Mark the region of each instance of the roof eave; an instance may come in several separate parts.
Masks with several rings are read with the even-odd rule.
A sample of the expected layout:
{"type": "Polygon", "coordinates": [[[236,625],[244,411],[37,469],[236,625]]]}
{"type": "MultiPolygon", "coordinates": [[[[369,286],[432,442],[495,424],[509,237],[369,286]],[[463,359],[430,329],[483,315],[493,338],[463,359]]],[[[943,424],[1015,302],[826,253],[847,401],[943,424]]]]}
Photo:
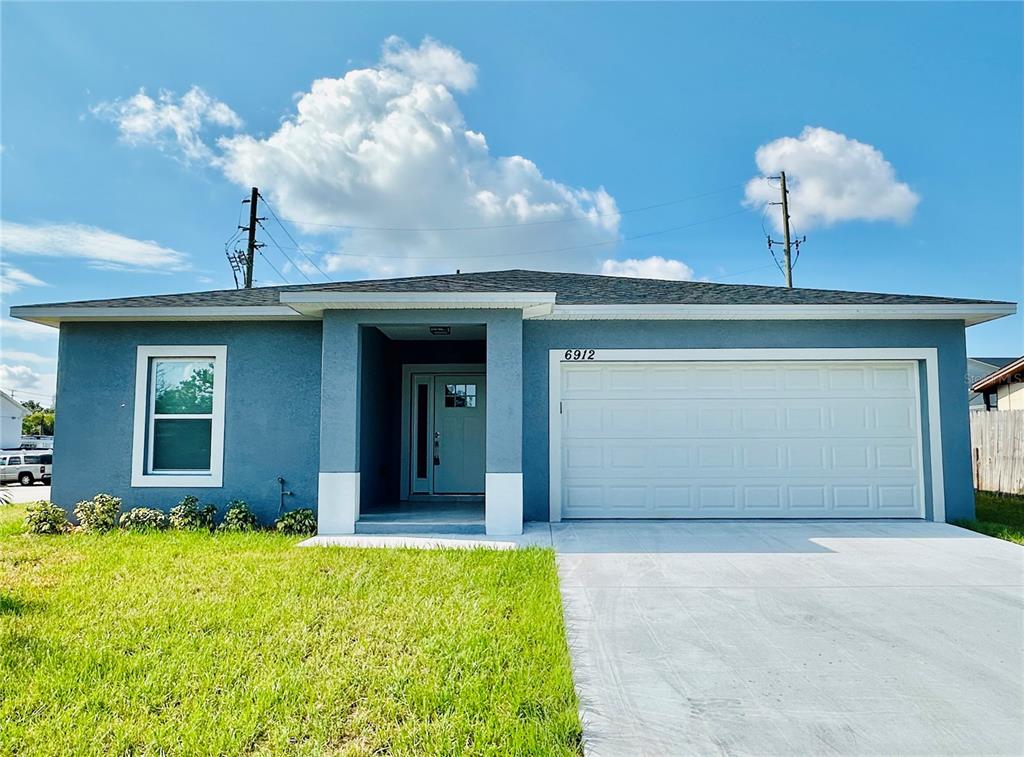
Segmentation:
{"type": "Polygon", "coordinates": [[[993,388],[1006,383],[1019,383],[1012,380],[1014,376],[1018,376],[1024,372],[1024,357],[1022,357],[995,371],[971,385],[970,390],[978,393],[989,391],[993,388]]]}
{"type": "Polygon", "coordinates": [[[289,307],[282,305],[265,306],[203,306],[135,307],[15,306],[10,309],[11,317],[47,326],[58,327],[62,323],[72,322],[157,321],[220,321],[311,320],[289,307]]]}
{"type": "Polygon", "coordinates": [[[300,292],[283,292],[280,296],[281,302],[299,313],[313,317],[322,317],[324,310],[395,310],[472,309],[521,309],[526,317],[533,317],[551,312],[556,298],[556,292],[350,292],[304,291],[300,292]]]}
{"type": "Polygon", "coordinates": [[[826,320],[962,320],[967,327],[1014,314],[1017,309],[1014,303],[945,303],[923,304],[908,304],[860,305],[842,304],[797,304],[745,305],[741,304],[653,305],[556,305],[551,314],[538,318],[553,320],[826,320]]]}

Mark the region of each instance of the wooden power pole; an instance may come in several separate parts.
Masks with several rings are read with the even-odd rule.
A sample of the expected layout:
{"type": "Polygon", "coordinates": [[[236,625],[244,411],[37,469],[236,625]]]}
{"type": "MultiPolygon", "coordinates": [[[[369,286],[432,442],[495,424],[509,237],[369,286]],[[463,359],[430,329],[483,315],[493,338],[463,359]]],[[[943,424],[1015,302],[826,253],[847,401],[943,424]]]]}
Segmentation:
{"type": "MultiPolygon", "coordinates": [[[[784,237],[783,243],[784,247],[784,259],[781,268],[784,274],[787,288],[793,288],[793,283],[792,271],[794,262],[792,254],[792,248],[796,248],[798,255],[800,243],[806,241],[806,237],[798,240],[791,240],[790,216],[788,209],[788,193],[786,175],[784,171],[780,171],[780,175],[770,179],[779,179],[781,183],[781,202],[775,203],[769,203],[769,205],[781,205],[784,237]]],[[[772,251],[772,244],[779,244],[768,236],[768,249],[772,251]]]]}
{"type": "MultiPolygon", "coordinates": [[[[782,196],[781,201],[784,231],[784,263],[786,287],[793,288],[790,229],[790,219],[788,211],[788,197],[785,171],[780,171],[781,183],[781,192],[782,196]]],[[[253,239],[251,232],[249,240],[253,239]]],[[[255,212],[255,205],[252,210],[255,212]]]]}
{"type": "MultiPolygon", "coordinates": [[[[252,288],[253,284],[253,280],[254,258],[258,245],[256,241],[256,227],[259,220],[257,210],[259,193],[257,187],[252,187],[251,192],[247,250],[244,283],[244,288],[252,288]]],[[[788,220],[787,222],[787,261],[788,259],[788,220]]]]}

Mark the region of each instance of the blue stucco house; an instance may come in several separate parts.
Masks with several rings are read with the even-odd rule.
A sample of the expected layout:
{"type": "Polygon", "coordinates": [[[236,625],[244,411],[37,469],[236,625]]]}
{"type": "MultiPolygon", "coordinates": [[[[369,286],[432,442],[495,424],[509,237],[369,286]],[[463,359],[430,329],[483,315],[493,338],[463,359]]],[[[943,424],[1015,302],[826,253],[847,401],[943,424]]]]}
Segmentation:
{"type": "Polygon", "coordinates": [[[477,510],[479,527],[497,535],[521,533],[524,520],[590,518],[916,518],[940,521],[973,516],[966,377],[965,327],[1016,312],[1011,302],[653,280],[513,270],[507,271],[111,299],[13,307],[12,316],[60,328],[54,502],[67,507],[102,490],[121,497],[127,505],[171,506],[190,492],[218,505],[244,498],[268,521],[284,507],[314,506],[322,535],[364,531],[385,515],[477,510]]]}

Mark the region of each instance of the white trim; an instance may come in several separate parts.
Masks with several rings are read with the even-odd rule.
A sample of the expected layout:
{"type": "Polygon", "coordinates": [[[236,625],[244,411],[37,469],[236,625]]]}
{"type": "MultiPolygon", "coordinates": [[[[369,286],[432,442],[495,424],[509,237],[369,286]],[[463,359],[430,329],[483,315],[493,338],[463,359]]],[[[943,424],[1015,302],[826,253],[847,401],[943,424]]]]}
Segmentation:
{"type": "Polygon", "coordinates": [[[360,506],[360,472],[320,472],[318,476],[317,535],[355,534],[355,525],[359,518],[360,506]]]}
{"type": "Polygon", "coordinates": [[[838,304],[769,305],[556,305],[550,314],[531,317],[540,320],[740,320],[790,320],[799,319],[822,320],[859,320],[863,319],[904,320],[932,319],[963,320],[969,326],[1017,313],[1015,304],[949,304],[846,305],[838,304]]]}
{"type": "Polygon", "coordinates": [[[556,305],[554,292],[404,292],[344,292],[312,291],[279,293],[280,305],[244,306],[163,306],[141,307],[15,306],[10,309],[11,317],[55,327],[63,322],[108,321],[222,321],[245,320],[303,320],[320,318],[325,309],[522,309],[524,319],[553,320],[759,320],[772,319],[852,320],[867,319],[900,320],[936,319],[962,320],[969,326],[1015,314],[1018,308],[1014,303],[974,304],[957,303],[860,305],[838,304],[766,305],[658,305],[638,304],[556,305]]]}
{"type": "Polygon", "coordinates": [[[328,309],[358,309],[362,310],[379,309],[396,310],[419,309],[520,309],[533,308],[538,306],[553,307],[557,295],[553,292],[345,292],[330,291],[305,291],[301,292],[281,292],[280,301],[305,315],[318,316],[328,309]]]}
{"type": "Polygon", "coordinates": [[[485,478],[485,531],[487,535],[518,535],[523,533],[523,473],[495,473],[487,472],[485,478]]]}
{"type": "MultiPolygon", "coordinates": [[[[400,456],[401,473],[400,482],[400,501],[409,500],[410,493],[425,494],[430,492],[411,492],[412,428],[412,375],[417,374],[425,374],[433,376],[440,374],[459,373],[486,376],[486,364],[475,364],[462,363],[458,364],[402,364],[402,382],[401,395],[402,399],[401,424],[403,438],[400,456]]],[[[429,426],[428,437],[433,435],[433,418],[431,413],[428,417],[429,426]]],[[[428,466],[428,477],[432,488],[432,466],[428,466]]],[[[433,387],[432,381],[427,395],[432,397],[433,387]]]]}
{"type": "MultiPolygon", "coordinates": [[[[783,348],[723,349],[594,349],[593,361],[693,361],[785,361],[789,360],[840,361],[916,360],[925,362],[932,503],[932,520],[945,523],[945,507],[937,348],[923,348],[783,348]]],[[[549,514],[551,522],[560,522],[561,516],[561,363],[592,361],[564,361],[566,349],[582,349],[586,345],[574,345],[569,348],[549,350],[549,514]]]]}
{"type": "Polygon", "coordinates": [[[61,322],[156,321],[223,321],[246,320],[309,320],[289,307],[281,305],[264,306],[152,307],[62,307],[28,306],[12,307],[9,313],[12,317],[49,326],[57,327],[61,322]]]}
{"type": "Polygon", "coordinates": [[[131,482],[132,487],[205,488],[214,488],[223,486],[224,427],[226,395],[227,345],[138,345],[137,349],[133,432],[131,482]],[[155,473],[147,472],[147,434],[150,416],[150,371],[151,359],[161,357],[177,358],[206,357],[214,359],[214,392],[211,431],[211,467],[209,472],[183,473],[155,473]]]}

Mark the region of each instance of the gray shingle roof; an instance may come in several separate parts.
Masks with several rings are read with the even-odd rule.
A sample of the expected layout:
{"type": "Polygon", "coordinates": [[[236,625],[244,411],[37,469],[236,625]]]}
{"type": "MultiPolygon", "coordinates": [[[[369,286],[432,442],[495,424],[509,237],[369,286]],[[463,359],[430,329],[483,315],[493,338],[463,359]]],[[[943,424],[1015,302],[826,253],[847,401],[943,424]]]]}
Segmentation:
{"type": "Polygon", "coordinates": [[[202,307],[278,305],[281,292],[323,291],[334,292],[557,292],[557,304],[592,305],[615,304],[682,305],[800,305],[1005,304],[997,301],[827,290],[630,278],[588,274],[514,270],[453,274],[374,280],[333,282],[319,284],[239,289],[41,304],[35,307],[124,308],[149,307],[202,307]]]}

